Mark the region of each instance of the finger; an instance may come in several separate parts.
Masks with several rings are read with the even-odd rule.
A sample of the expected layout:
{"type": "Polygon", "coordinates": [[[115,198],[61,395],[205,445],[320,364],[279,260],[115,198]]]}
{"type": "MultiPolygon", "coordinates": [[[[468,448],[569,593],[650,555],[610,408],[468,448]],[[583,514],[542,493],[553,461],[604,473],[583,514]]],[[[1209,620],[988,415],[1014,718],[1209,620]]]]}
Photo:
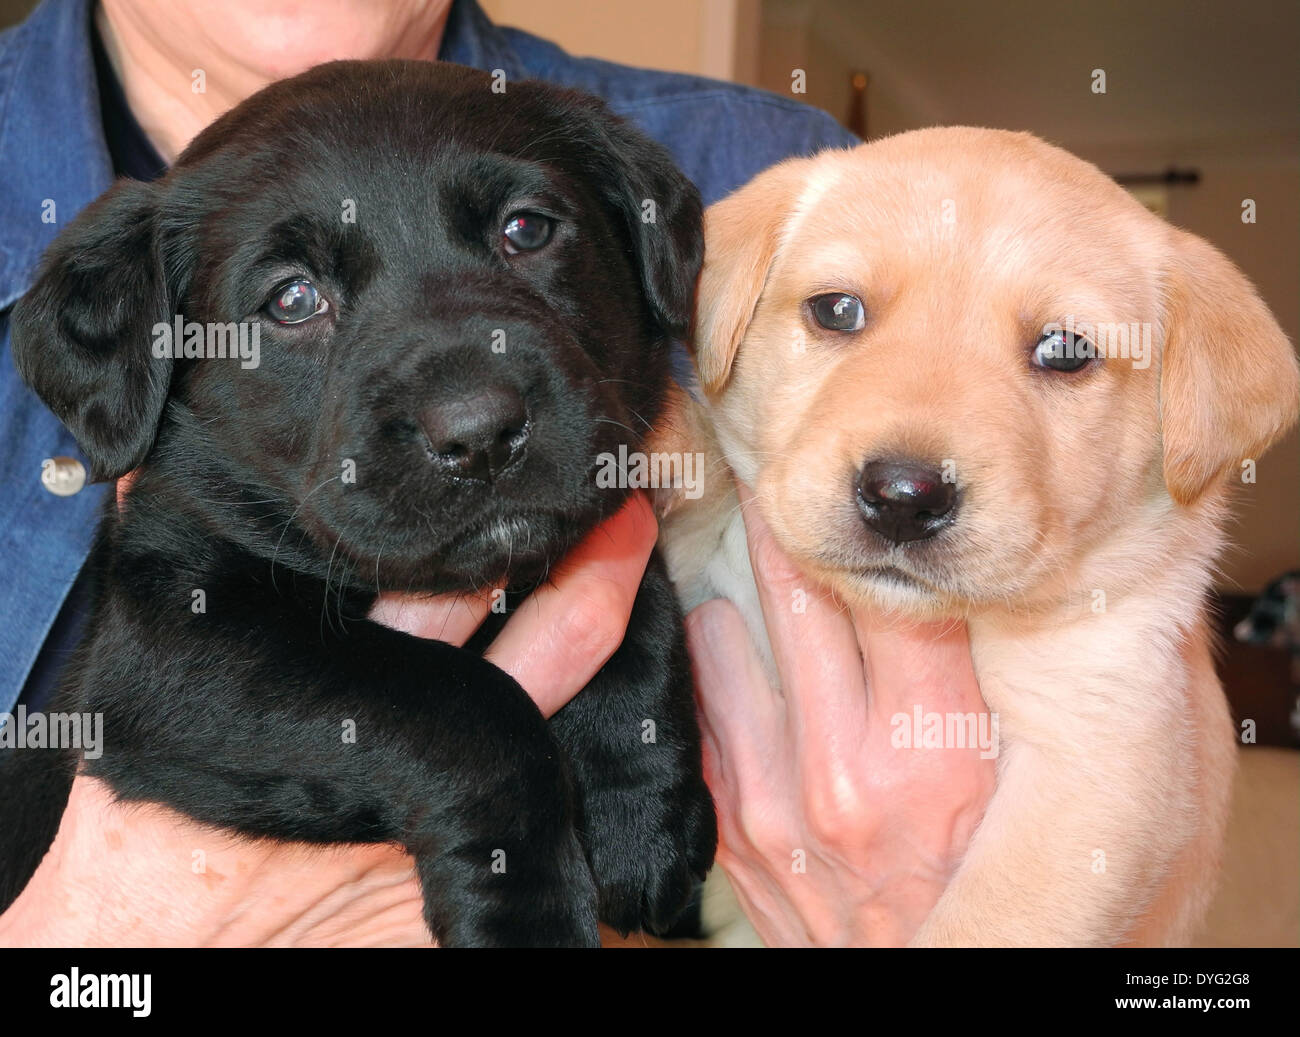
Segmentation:
{"type": "Polygon", "coordinates": [[[120,511],[122,508],[127,494],[135,478],[135,470],[132,470],[118,479],[115,486],[117,507],[120,511]]]}
{"type": "Polygon", "coordinates": [[[687,640],[697,684],[704,776],[716,803],[719,841],[715,863],[726,872],[748,918],[765,920],[772,933],[788,931],[793,921],[790,906],[771,870],[785,868],[783,844],[773,859],[774,839],[792,830],[784,799],[799,777],[791,771],[792,762],[786,754],[782,728],[785,707],[780,697],[770,692],[755,695],[755,686],[767,688],[768,682],[742,616],[730,602],[715,599],[696,608],[686,618],[687,640]]]}
{"type": "Polygon", "coordinates": [[[973,667],[967,630],[964,623],[953,620],[915,622],[880,616],[869,609],[855,608],[853,612],[854,625],[865,655],[871,711],[876,716],[909,713],[917,704],[928,710],[949,713],[987,711],[973,667]]]}
{"type": "Polygon", "coordinates": [[[698,606],[685,618],[686,640],[696,684],[698,707],[716,754],[716,775],[729,789],[728,799],[735,801],[741,791],[757,796],[766,785],[774,763],[773,754],[779,751],[782,707],[771,688],[742,616],[731,602],[715,599],[698,606]]]}
{"type": "Polygon", "coordinates": [[[745,486],[738,485],[744,513],[750,556],[764,618],[776,660],[796,739],[803,745],[835,753],[858,753],[865,729],[866,707],[866,685],[861,656],[850,615],[830,594],[797,569],[777,545],[745,486]]]}
{"type": "Polygon", "coordinates": [[[720,836],[715,865],[724,872],[736,901],[766,947],[807,946],[812,943],[801,909],[806,897],[801,885],[805,885],[804,876],[784,873],[790,869],[789,860],[781,856],[771,857],[761,854],[748,844],[739,847],[720,836]]]}
{"type": "Polygon", "coordinates": [[[636,492],[619,512],[592,531],[557,568],[551,582],[534,592],[518,609],[484,655],[517,679],[547,717],[553,714],[589,682],[622,642],[635,598],[657,537],[657,524],[645,496],[636,492]]]}
{"type": "Polygon", "coordinates": [[[490,608],[488,597],[469,593],[428,597],[384,591],[376,600],[368,616],[373,621],[418,637],[442,641],[459,646],[464,645],[483,622],[490,608]]]}

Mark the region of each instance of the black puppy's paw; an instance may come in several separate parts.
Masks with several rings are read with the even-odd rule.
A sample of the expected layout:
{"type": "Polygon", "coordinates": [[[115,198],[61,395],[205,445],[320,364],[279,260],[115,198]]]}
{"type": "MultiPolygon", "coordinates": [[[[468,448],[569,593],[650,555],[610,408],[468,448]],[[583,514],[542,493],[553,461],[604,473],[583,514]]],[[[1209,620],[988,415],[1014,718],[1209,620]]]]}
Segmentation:
{"type": "Polygon", "coordinates": [[[538,837],[491,848],[484,845],[435,858],[420,868],[426,899],[426,920],[441,947],[598,947],[597,893],[585,853],[571,828],[554,839],[538,837]]]}
{"type": "Polygon", "coordinates": [[[598,948],[600,944],[597,922],[597,890],[583,849],[575,833],[570,830],[563,840],[563,848],[549,867],[538,869],[524,888],[516,886],[489,929],[490,945],[508,947],[569,947],[598,948]]]}
{"type": "Polygon", "coordinates": [[[673,793],[646,792],[642,790],[600,791],[590,796],[586,804],[589,853],[597,886],[600,918],[624,935],[634,930],[665,933],[687,906],[698,882],[703,881],[713,863],[717,842],[716,819],[711,795],[701,777],[690,776],[673,793]]]}

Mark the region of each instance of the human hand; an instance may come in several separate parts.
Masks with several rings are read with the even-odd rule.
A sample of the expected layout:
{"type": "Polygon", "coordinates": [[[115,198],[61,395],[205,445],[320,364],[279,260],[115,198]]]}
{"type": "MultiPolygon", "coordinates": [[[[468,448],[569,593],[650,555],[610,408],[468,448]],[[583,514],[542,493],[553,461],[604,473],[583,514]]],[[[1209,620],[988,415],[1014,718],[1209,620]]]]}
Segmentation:
{"type": "Polygon", "coordinates": [[[986,714],[973,669],[965,627],[956,623],[914,623],[856,608],[850,613],[798,571],[777,545],[742,487],[749,551],[783,690],[772,690],[739,612],[728,601],[709,601],[687,616],[687,631],[702,713],[706,773],[720,815],[718,859],[751,923],[767,945],[905,945],[939,899],[983,813],[995,783],[995,764],[976,748],[895,748],[891,740],[899,713],[911,721],[917,704],[925,714],[986,714]],[[791,606],[796,591],[806,594],[806,611],[797,614],[791,606]]]}

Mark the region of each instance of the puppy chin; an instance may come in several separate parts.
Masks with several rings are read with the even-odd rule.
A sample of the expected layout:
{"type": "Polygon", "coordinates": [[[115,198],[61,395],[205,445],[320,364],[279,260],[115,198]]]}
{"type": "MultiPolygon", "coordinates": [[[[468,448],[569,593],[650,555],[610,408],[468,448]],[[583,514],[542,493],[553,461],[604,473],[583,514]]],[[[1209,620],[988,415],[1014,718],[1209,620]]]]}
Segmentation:
{"type": "Polygon", "coordinates": [[[967,572],[947,580],[919,577],[893,566],[839,570],[829,582],[841,599],[851,603],[861,603],[884,612],[925,620],[952,618],[967,620],[979,615],[1008,612],[1023,615],[1049,613],[1064,607],[1081,607],[1070,598],[1071,582],[1067,576],[1057,580],[1044,580],[1038,577],[1002,583],[967,572]]]}
{"type": "Polygon", "coordinates": [[[420,594],[481,593],[489,590],[533,586],[544,578],[550,566],[564,552],[551,552],[540,546],[524,548],[501,545],[493,541],[469,545],[446,556],[425,556],[406,558],[385,556],[378,566],[361,564],[358,572],[377,577],[376,589],[420,594]]]}
{"type": "Polygon", "coordinates": [[[443,562],[460,560],[467,579],[473,582],[512,582],[546,565],[548,560],[560,557],[566,551],[567,543],[559,541],[553,523],[548,521],[530,521],[521,517],[496,517],[486,522],[458,544],[455,550],[443,562]]]}
{"type": "Polygon", "coordinates": [[[940,589],[926,583],[897,567],[884,567],[843,573],[834,582],[837,595],[851,603],[858,602],[883,612],[919,619],[931,619],[960,615],[966,611],[962,604],[940,589]]]}
{"type": "Polygon", "coordinates": [[[535,586],[547,577],[552,566],[568,552],[587,527],[577,521],[565,522],[546,514],[513,515],[494,510],[469,522],[449,536],[436,536],[430,527],[396,525],[362,535],[353,527],[327,527],[317,519],[312,526],[312,538],[322,559],[333,558],[328,565],[341,571],[345,557],[358,583],[376,590],[438,594],[509,587],[515,589],[535,586]]]}

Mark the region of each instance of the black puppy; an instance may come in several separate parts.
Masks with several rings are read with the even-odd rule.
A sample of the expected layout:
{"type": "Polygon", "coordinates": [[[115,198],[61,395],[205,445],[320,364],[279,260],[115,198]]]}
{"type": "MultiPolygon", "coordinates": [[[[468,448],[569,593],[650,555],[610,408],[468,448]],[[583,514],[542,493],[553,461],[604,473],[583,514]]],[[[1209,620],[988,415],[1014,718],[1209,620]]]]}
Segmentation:
{"type": "MultiPolygon", "coordinates": [[[[443,945],[595,945],[598,914],[621,930],[669,926],[712,861],[716,823],[702,768],[681,621],[660,559],[650,562],[623,643],[586,689],[547,724],[520,685],[473,651],[406,635],[365,619],[379,590],[439,592],[504,587],[516,601],[627,495],[595,484],[599,456],[640,449],[664,402],[671,339],[686,332],[703,247],[699,196],[664,151],[586,96],[530,82],[495,91],[489,75],[444,63],[339,61],[263,90],[204,130],[160,183],[119,182],[60,235],[12,320],[17,368],[75,436],[100,480],[139,470],[121,514],[111,502],[94,551],[97,581],[92,621],[56,708],[104,715],[103,757],[83,765],[127,799],[153,800],[237,832],[289,840],[400,843],[416,857],[430,930],[443,945]]],[[[0,751],[0,909],[18,894],[54,837],[79,753],[0,751]]]]}

